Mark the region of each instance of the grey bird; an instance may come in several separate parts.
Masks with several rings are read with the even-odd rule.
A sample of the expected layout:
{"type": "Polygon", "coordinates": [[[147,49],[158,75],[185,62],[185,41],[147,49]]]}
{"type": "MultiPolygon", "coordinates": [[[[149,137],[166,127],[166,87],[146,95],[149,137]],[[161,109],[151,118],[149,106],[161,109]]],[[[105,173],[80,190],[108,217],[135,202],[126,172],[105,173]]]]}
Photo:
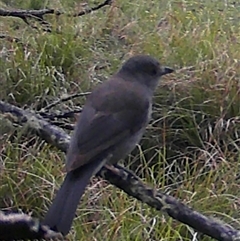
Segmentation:
{"type": "Polygon", "coordinates": [[[61,187],[57,194],[44,219],[43,224],[48,226],[52,229],[65,235],[69,232],[73,221],[78,204],[91,177],[97,173],[106,163],[106,158],[110,155],[109,164],[114,164],[130,153],[139,142],[151,117],[153,93],[157,86],[160,77],[173,72],[171,68],[162,66],[155,58],[147,55],[138,55],[132,57],[126,61],[117,73],[112,76],[109,80],[96,87],[88,97],[79,118],[72,136],[66,158],[66,168],[67,174],[61,187]]]}

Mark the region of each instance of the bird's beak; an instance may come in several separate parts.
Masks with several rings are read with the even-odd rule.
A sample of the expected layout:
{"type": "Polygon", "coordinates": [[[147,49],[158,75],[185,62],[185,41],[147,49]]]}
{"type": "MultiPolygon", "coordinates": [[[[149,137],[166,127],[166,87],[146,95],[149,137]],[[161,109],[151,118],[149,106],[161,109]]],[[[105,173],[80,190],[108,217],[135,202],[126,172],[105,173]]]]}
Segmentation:
{"type": "Polygon", "coordinates": [[[171,68],[166,66],[162,66],[161,68],[162,72],[161,70],[162,75],[170,74],[170,73],[174,72],[174,69],[171,68]]]}

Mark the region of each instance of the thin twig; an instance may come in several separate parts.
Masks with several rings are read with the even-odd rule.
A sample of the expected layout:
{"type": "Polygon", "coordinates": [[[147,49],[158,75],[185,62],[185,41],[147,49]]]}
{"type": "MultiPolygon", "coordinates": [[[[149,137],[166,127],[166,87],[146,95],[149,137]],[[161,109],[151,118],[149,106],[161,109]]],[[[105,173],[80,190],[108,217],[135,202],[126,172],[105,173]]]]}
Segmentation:
{"type": "Polygon", "coordinates": [[[72,95],[70,95],[63,97],[56,101],[43,108],[44,109],[40,110],[40,112],[44,112],[61,103],[64,102],[71,100],[75,98],[89,95],[92,92],[85,92],[83,93],[76,93],[72,95]]]}
{"type": "MultiPolygon", "coordinates": [[[[31,18],[38,21],[41,25],[46,25],[44,26],[48,28],[43,29],[44,31],[51,32],[51,26],[45,19],[44,21],[44,16],[49,14],[53,14],[57,16],[64,14],[66,13],[58,10],[52,9],[29,10],[14,10],[0,9],[0,16],[7,17],[14,17],[22,19],[25,23],[29,25],[33,28],[37,29],[37,27],[29,23],[28,18],[31,18]]],[[[102,3],[97,6],[84,10],[78,13],[72,14],[67,14],[67,16],[72,17],[76,17],[85,15],[97,10],[105,6],[110,5],[111,5],[113,0],[104,0],[106,1],[102,3]]]]}

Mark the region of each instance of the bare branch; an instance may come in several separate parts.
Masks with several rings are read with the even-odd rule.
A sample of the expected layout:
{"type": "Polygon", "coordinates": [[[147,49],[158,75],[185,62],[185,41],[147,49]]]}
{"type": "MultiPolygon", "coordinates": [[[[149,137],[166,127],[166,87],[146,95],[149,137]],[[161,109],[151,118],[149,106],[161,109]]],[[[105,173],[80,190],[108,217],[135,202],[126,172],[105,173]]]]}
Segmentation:
{"type": "MultiPolygon", "coordinates": [[[[156,190],[146,185],[136,176],[131,172],[122,167],[118,166],[113,167],[111,166],[104,166],[97,175],[107,180],[112,184],[118,187],[124,191],[129,195],[158,210],[164,211],[166,213],[171,217],[183,223],[188,225],[196,230],[209,236],[217,240],[224,241],[235,241],[240,240],[240,231],[237,230],[226,224],[221,221],[207,217],[193,210],[173,197],[156,190]]],[[[55,146],[62,151],[66,152],[69,143],[70,137],[58,127],[51,125],[38,115],[33,113],[0,101],[0,111],[9,115],[7,116],[12,116],[11,120],[15,119],[17,121],[21,124],[26,124],[27,122],[29,128],[36,131],[40,137],[49,143],[55,146]]]]}
{"type": "Polygon", "coordinates": [[[41,225],[39,221],[39,220],[33,218],[25,214],[21,213],[16,213],[4,214],[6,213],[0,211],[0,240],[10,241],[13,240],[30,240],[43,239],[58,238],[58,240],[63,237],[62,236],[62,235],[51,230],[46,226],[41,225]]]}
{"type": "Polygon", "coordinates": [[[88,9],[85,10],[75,14],[72,16],[75,17],[82,16],[86,14],[90,13],[99,9],[107,5],[111,5],[113,1],[114,0],[106,0],[105,2],[95,7],[88,9]]]}
{"type": "Polygon", "coordinates": [[[63,102],[71,100],[75,98],[89,95],[92,92],[87,92],[83,93],[78,93],[71,95],[65,96],[54,102],[45,107],[41,110],[39,111],[41,112],[45,112],[55,106],[63,102]]]}
{"type": "MultiPolygon", "coordinates": [[[[28,18],[30,19],[30,18],[35,20],[39,22],[40,24],[44,26],[43,30],[49,32],[51,32],[51,26],[44,18],[45,15],[53,14],[57,16],[61,15],[66,13],[53,9],[28,10],[14,10],[0,9],[0,16],[7,17],[14,17],[22,19],[25,23],[29,25],[33,28],[37,29],[37,27],[29,23],[28,18]]],[[[97,10],[103,7],[111,4],[113,0],[104,0],[106,1],[102,3],[97,6],[84,10],[78,13],[72,14],[68,14],[68,16],[76,17],[85,15],[97,10]]]]}

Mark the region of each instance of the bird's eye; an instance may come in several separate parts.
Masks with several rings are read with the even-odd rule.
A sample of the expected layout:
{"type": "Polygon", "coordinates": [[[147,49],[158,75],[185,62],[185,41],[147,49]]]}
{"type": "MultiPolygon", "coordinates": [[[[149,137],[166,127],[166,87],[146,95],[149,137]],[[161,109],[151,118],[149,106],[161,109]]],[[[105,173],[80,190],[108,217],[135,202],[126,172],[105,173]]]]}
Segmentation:
{"type": "Polygon", "coordinates": [[[153,75],[157,75],[157,69],[155,68],[153,68],[152,72],[151,70],[152,74],[153,75]]]}
{"type": "Polygon", "coordinates": [[[144,65],[142,70],[148,74],[149,75],[154,76],[158,75],[158,66],[155,65],[151,63],[150,64],[146,64],[145,67],[144,65]]]}

